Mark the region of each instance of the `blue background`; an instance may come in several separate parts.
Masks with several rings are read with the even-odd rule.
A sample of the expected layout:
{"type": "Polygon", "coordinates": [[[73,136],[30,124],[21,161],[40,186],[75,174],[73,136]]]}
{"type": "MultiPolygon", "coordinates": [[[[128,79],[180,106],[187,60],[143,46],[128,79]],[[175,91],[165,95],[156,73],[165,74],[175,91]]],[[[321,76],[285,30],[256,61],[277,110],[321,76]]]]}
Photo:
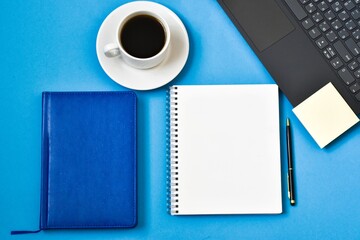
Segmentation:
{"type": "MultiPolygon", "coordinates": [[[[172,217],[166,213],[166,86],[152,91],[138,91],[138,175],[139,223],[135,229],[121,230],[61,230],[47,231],[31,235],[9,236],[11,230],[37,230],[39,220],[40,180],[41,91],[113,91],[126,89],[112,81],[101,68],[96,56],[95,45],[97,32],[102,22],[110,12],[125,2],[118,0],[64,0],[34,0],[30,1],[2,0],[0,4],[0,149],[0,239],[220,239],[360,239],[360,144],[360,125],[356,126],[326,148],[321,150],[292,113],[292,108],[285,96],[280,94],[282,165],[283,215],[186,216],[172,217]],[[291,207],[287,198],[285,136],[284,126],[286,117],[290,117],[293,129],[297,206],[291,207]]],[[[190,40],[190,55],[185,68],[171,84],[227,84],[250,83],[273,83],[272,79],[215,0],[184,0],[170,1],[158,1],[172,10],[181,18],[187,28],[190,40]]]]}

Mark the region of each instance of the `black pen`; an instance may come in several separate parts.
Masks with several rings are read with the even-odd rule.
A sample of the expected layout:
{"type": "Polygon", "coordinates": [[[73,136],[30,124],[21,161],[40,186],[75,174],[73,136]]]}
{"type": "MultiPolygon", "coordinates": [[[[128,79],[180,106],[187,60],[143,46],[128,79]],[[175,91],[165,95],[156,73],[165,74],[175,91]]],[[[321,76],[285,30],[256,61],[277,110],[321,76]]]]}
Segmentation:
{"type": "Polygon", "coordinates": [[[288,177],[287,175],[288,183],[288,196],[290,200],[290,203],[292,206],[295,205],[295,194],[293,170],[292,155],[292,142],[290,128],[290,122],[289,118],[287,118],[286,123],[286,138],[287,148],[288,168],[288,177]]]}

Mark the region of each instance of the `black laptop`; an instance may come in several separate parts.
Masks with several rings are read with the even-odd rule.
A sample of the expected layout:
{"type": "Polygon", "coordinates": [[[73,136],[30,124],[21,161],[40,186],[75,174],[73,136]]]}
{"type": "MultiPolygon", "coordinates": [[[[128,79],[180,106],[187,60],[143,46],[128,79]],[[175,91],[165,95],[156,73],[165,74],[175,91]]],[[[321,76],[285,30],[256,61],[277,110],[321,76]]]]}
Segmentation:
{"type": "Polygon", "coordinates": [[[356,115],[360,113],[360,0],[217,0],[270,73],[282,91],[288,98],[294,107],[301,103],[328,83],[332,83],[356,115]]]}

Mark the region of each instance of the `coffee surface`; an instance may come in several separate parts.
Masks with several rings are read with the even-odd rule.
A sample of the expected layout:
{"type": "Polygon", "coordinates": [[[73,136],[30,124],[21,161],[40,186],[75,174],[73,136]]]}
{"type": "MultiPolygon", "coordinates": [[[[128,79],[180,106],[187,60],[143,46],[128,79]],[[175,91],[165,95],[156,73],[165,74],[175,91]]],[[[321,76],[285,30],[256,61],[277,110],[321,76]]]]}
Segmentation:
{"type": "Polygon", "coordinates": [[[140,58],[148,58],[154,56],[159,53],[162,49],[164,45],[166,40],[166,36],[162,24],[155,18],[151,16],[147,15],[138,15],[128,20],[123,27],[119,37],[121,42],[122,46],[127,53],[135,57],[140,58]]]}

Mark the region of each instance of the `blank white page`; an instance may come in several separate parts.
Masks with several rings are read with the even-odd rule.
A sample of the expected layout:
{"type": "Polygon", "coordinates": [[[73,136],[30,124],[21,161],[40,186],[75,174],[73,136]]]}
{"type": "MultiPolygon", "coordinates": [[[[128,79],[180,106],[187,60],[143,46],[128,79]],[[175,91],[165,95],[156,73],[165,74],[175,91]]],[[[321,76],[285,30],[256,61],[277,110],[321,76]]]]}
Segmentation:
{"type": "Polygon", "coordinates": [[[176,99],[171,103],[177,102],[176,108],[177,132],[176,154],[178,162],[176,172],[177,182],[172,201],[178,200],[174,205],[171,212],[175,215],[208,214],[273,214],[282,213],[279,120],[278,86],[274,84],[255,84],[251,85],[219,85],[175,86],[171,87],[171,92],[177,92],[176,99]]]}

